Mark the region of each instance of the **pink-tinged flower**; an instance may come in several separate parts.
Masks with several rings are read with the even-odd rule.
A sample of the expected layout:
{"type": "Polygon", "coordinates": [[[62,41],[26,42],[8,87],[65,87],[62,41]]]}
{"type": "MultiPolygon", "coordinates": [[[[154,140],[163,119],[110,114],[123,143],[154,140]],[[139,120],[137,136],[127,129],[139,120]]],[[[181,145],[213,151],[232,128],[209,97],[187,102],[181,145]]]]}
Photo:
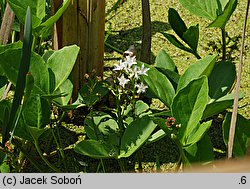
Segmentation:
{"type": "Polygon", "coordinates": [[[173,126],[174,124],[175,126],[176,119],[173,117],[168,117],[166,120],[165,124],[166,124],[168,128],[169,126],[169,128],[173,126]]]}
{"type": "Polygon", "coordinates": [[[119,85],[123,87],[124,88],[127,82],[131,81],[123,76],[125,75],[122,75],[122,76],[118,78],[119,82],[119,85]]]}

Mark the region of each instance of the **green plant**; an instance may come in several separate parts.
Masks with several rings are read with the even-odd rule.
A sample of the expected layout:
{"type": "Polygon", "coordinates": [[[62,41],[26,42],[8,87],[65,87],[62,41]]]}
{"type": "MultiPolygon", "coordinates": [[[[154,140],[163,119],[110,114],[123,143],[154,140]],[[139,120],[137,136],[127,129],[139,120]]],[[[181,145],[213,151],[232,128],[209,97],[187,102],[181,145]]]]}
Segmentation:
{"type": "MultiPolygon", "coordinates": [[[[228,1],[220,0],[209,0],[205,2],[200,1],[196,0],[179,0],[182,5],[193,14],[210,20],[211,22],[208,27],[213,27],[220,28],[222,35],[222,60],[226,60],[226,40],[227,34],[225,29],[226,25],[236,8],[237,4],[237,0],[226,0],[228,1]]],[[[198,25],[192,26],[188,28],[176,10],[170,8],[168,17],[169,23],[174,31],[182,41],[183,41],[190,47],[187,47],[181,42],[173,35],[164,33],[163,34],[172,44],[179,48],[183,50],[191,53],[195,55],[198,59],[202,58],[197,54],[197,49],[199,37],[199,29],[198,25]]]]}
{"type": "MultiPolygon", "coordinates": [[[[73,86],[68,78],[75,63],[80,48],[74,45],[64,48],[58,51],[48,51],[42,57],[31,50],[32,43],[31,32],[31,14],[28,10],[26,21],[23,48],[21,42],[17,42],[6,46],[1,46],[0,59],[1,77],[7,78],[12,82],[15,87],[15,93],[13,101],[4,99],[0,101],[0,105],[4,110],[0,117],[2,129],[2,146],[4,147],[7,141],[10,141],[7,143],[14,143],[20,151],[20,153],[24,153],[40,172],[42,170],[32,158],[28,156],[27,148],[15,142],[17,137],[21,138],[23,144],[28,143],[24,141],[32,142],[40,156],[50,168],[57,172],[60,171],[44,157],[39,146],[39,138],[48,128],[46,126],[51,124],[50,116],[51,116],[51,104],[66,105],[71,97],[73,86]],[[11,136],[8,134],[11,130],[11,136]]],[[[63,158],[63,152],[58,142],[58,148],[60,152],[63,158]]],[[[54,131],[54,126],[51,125],[50,127],[52,134],[54,131]]],[[[61,138],[54,137],[57,142],[61,138]]]]}
{"type": "MultiPolygon", "coordinates": [[[[126,163],[123,159],[130,156],[138,150],[147,140],[157,125],[150,119],[149,115],[150,113],[148,105],[142,101],[138,99],[138,95],[145,92],[147,86],[139,82],[140,77],[143,75],[147,75],[149,69],[144,67],[143,63],[140,67],[136,62],[135,57],[131,57],[127,56],[125,62],[121,61],[115,67],[112,76],[111,83],[106,83],[106,86],[114,96],[115,108],[111,110],[110,114],[102,112],[92,111],[92,104],[87,101],[86,105],[90,106],[90,113],[85,120],[85,127],[86,133],[89,139],[82,141],[76,145],[75,150],[78,153],[89,156],[93,158],[110,158],[117,159],[120,165],[122,172],[126,171],[126,163]]],[[[91,100],[96,91],[95,88],[89,88],[89,91],[93,91],[92,95],[89,95],[91,100]]],[[[89,94],[89,92],[85,92],[85,94],[89,94]]]]}

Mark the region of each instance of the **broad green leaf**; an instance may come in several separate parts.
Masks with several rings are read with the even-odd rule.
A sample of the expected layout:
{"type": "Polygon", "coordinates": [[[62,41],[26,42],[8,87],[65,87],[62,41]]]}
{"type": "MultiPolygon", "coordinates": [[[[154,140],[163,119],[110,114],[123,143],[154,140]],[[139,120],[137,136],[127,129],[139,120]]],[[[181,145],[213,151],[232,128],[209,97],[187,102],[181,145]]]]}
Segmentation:
{"type": "Polygon", "coordinates": [[[62,96],[53,100],[57,104],[60,106],[67,105],[71,97],[73,89],[73,85],[69,79],[68,79],[57,89],[58,90],[53,93],[56,94],[66,94],[62,96]]]}
{"type": "Polygon", "coordinates": [[[204,58],[200,60],[199,60],[187,68],[187,69],[184,73],[180,78],[178,85],[177,90],[178,91],[184,87],[188,84],[193,80],[198,78],[203,75],[209,76],[212,71],[214,67],[215,62],[217,57],[217,55],[209,55],[204,58]]]}
{"type": "Polygon", "coordinates": [[[20,64],[21,56],[22,49],[9,49],[0,54],[0,66],[3,71],[5,76],[13,83],[16,84],[18,72],[20,64]]]}
{"type": "MultiPolygon", "coordinates": [[[[99,138],[103,139],[103,135],[102,137],[99,127],[101,123],[107,121],[112,118],[109,114],[102,112],[94,112],[94,113],[87,116],[84,121],[84,125],[86,125],[85,130],[87,135],[90,139],[97,140],[99,138]]],[[[114,130],[117,128],[113,128],[114,130]]]]}
{"type": "Polygon", "coordinates": [[[197,52],[197,48],[199,39],[199,27],[197,24],[196,26],[192,26],[186,30],[187,31],[183,33],[183,39],[188,46],[192,48],[191,49],[195,52],[197,52]]]}
{"type": "MultiPolygon", "coordinates": [[[[49,79],[48,70],[46,65],[42,58],[37,54],[33,52],[31,54],[29,73],[30,71],[34,78],[34,87],[33,92],[37,94],[49,93],[49,79]]],[[[9,49],[4,52],[0,54],[0,66],[4,71],[5,74],[11,82],[15,85],[16,85],[17,77],[20,64],[21,55],[22,51],[21,49],[9,49]]]]}
{"type": "Polygon", "coordinates": [[[181,39],[184,39],[183,36],[184,33],[186,32],[187,28],[184,22],[181,18],[177,11],[175,9],[171,8],[169,8],[168,15],[168,20],[171,27],[175,32],[181,39]]]}
{"type": "Polygon", "coordinates": [[[136,101],[135,108],[135,113],[136,115],[140,115],[145,112],[149,109],[149,106],[141,100],[137,100],[139,101],[136,101]]]}
{"type": "MultiPolygon", "coordinates": [[[[6,83],[4,86],[0,87],[0,99],[1,99],[6,89],[7,85],[6,83]]],[[[2,77],[4,76],[0,76],[0,80],[1,78],[2,77]]]]}
{"type": "Polygon", "coordinates": [[[143,75],[142,78],[143,80],[148,86],[154,95],[162,101],[166,106],[170,107],[173,98],[175,94],[175,92],[174,88],[171,83],[166,76],[153,67],[151,67],[145,64],[145,66],[150,68],[151,69],[147,71],[148,76],[143,75]]]}
{"type": "Polygon", "coordinates": [[[0,165],[0,172],[3,173],[10,173],[10,167],[9,162],[5,161],[0,165]]]}
{"type": "MultiPolygon", "coordinates": [[[[229,108],[233,105],[234,99],[234,94],[228,94],[214,101],[208,103],[203,113],[202,119],[205,119],[215,115],[224,111],[228,108],[229,108]]],[[[241,92],[239,98],[240,99],[242,99],[244,95],[241,92]]]]}
{"type": "Polygon", "coordinates": [[[97,82],[92,86],[87,83],[83,85],[81,89],[79,91],[80,96],[81,94],[82,102],[80,103],[87,105],[89,107],[91,107],[99,101],[109,92],[108,88],[105,86],[103,82],[97,82]]]}
{"type": "Polygon", "coordinates": [[[171,71],[177,71],[177,68],[173,61],[167,52],[163,49],[161,49],[158,53],[156,59],[156,67],[159,68],[167,69],[171,71]]]}
{"type": "Polygon", "coordinates": [[[109,145],[103,142],[94,140],[83,140],[75,146],[74,150],[78,153],[84,155],[94,158],[109,158],[116,157],[117,155],[117,151],[116,149],[112,149],[109,145]]]}
{"type": "MultiPolygon", "coordinates": [[[[182,5],[185,8],[195,15],[208,19],[212,21],[216,19],[218,14],[219,14],[222,12],[223,8],[223,4],[220,1],[222,0],[179,0],[179,1],[182,5]]],[[[224,3],[225,0],[223,0],[224,3]]]]}
{"type": "Polygon", "coordinates": [[[211,73],[211,74],[208,79],[209,85],[209,94],[210,98],[215,100],[220,98],[227,94],[231,89],[235,81],[236,77],[236,70],[235,65],[231,62],[227,62],[223,61],[216,64],[215,65],[213,70],[211,73]]]}
{"type": "Polygon", "coordinates": [[[30,70],[29,70],[34,78],[34,84],[33,93],[40,94],[48,94],[49,92],[49,76],[48,69],[46,64],[43,60],[41,56],[33,52],[32,51],[31,58],[30,70]]]}
{"type": "Polygon", "coordinates": [[[5,114],[5,109],[9,110],[7,111],[10,112],[11,106],[11,102],[6,100],[2,100],[1,102],[0,100],[0,111],[1,109],[0,114],[0,127],[1,127],[4,120],[5,114]]]}
{"type": "Polygon", "coordinates": [[[157,131],[158,132],[153,133],[151,137],[148,139],[147,144],[149,144],[157,141],[163,138],[168,134],[164,133],[166,132],[161,129],[157,131]]]}
{"type": "Polygon", "coordinates": [[[32,21],[32,27],[35,28],[41,24],[42,20],[45,16],[45,5],[46,1],[44,0],[8,0],[8,2],[11,8],[20,21],[23,23],[25,22],[25,18],[26,12],[28,5],[31,9],[32,21]]]}
{"type": "Polygon", "coordinates": [[[212,123],[212,121],[207,121],[209,122],[205,122],[201,124],[198,123],[197,128],[194,129],[197,129],[192,135],[188,137],[188,140],[186,144],[183,145],[191,145],[197,143],[203,136],[210,127],[212,123]]]}
{"type": "Polygon", "coordinates": [[[205,76],[201,76],[201,77],[197,79],[192,81],[185,87],[178,91],[178,92],[174,98],[171,106],[171,110],[174,118],[175,118],[178,124],[181,124],[178,137],[181,141],[182,145],[186,143],[188,138],[198,124],[201,119],[207,103],[208,99],[208,84],[207,77],[205,76]]]}
{"type": "Polygon", "coordinates": [[[176,46],[176,47],[188,52],[193,53],[193,50],[187,47],[180,42],[174,35],[165,33],[162,33],[172,44],[176,46]]]}
{"type": "Polygon", "coordinates": [[[237,4],[238,1],[236,0],[229,0],[229,1],[226,6],[222,14],[218,15],[218,17],[208,26],[211,27],[217,27],[222,29],[225,28],[226,25],[232,14],[236,8],[237,4]]]}
{"type": "Polygon", "coordinates": [[[66,10],[68,7],[71,1],[72,0],[64,0],[61,7],[59,9],[56,13],[47,20],[40,25],[35,31],[38,32],[39,35],[44,35],[46,36],[42,36],[45,37],[47,36],[44,34],[49,33],[46,31],[50,30],[54,23],[56,23],[66,10]]]}
{"type": "Polygon", "coordinates": [[[75,45],[71,45],[73,46],[68,46],[61,49],[53,53],[49,58],[47,62],[48,66],[53,72],[55,76],[55,87],[54,91],[58,89],[63,82],[67,79],[71,72],[76,61],[78,55],[79,49],[79,47],[75,45]]]}
{"type": "MultiPolygon", "coordinates": [[[[233,150],[233,156],[238,157],[238,156],[241,157],[245,155],[247,150],[250,136],[250,120],[246,118],[239,114],[238,113],[236,123],[236,127],[234,139],[233,150]]],[[[231,121],[232,113],[227,113],[227,114],[224,121],[222,126],[223,128],[223,135],[224,141],[227,146],[228,143],[229,133],[231,121]]]]}
{"type": "Polygon", "coordinates": [[[54,50],[49,50],[45,52],[42,57],[45,62],[47,62],[49,57],[56,51],[54,50]]]}
{"type": "Polygon", "coordinates": [[[149,137],[156,127],[156,125],[148,116],[144,116],[132,122],[126,129],[122,137],[121,141],[120,154],[117,158],[128,157],[131,155],[145,142],[146,142],[149,137]]]}
{"type": "Polygon", "coordinates": [[[186,158],[188,158],[189,162],[193,163],[198,162],[208,162],[213,160],[214,158],[213,148],[211,140],[208,134],[206,132],[205,134],[201,139],[201,140],[194,144],[190,146],[184,148],[184,153],[185,151],[186,158]]]}
{"type": "Polygon", "coordinates": [[[5,45],[7,46],[0,45],[0,54],[9,49],[18,49],[22,48],[22,44],[24,44],[20,41],[12,43],[5,45]]]}
{"type": "Polygon", "coordinates": [[[176,91],[177,87],[177,86],[179,82],[180,75],[174,71],[172,71],[167,69],[156,67],[156,69],[165,75],[169,80],[173,86],[176,91]]]}
{"type": "Polygon", "coordinates": [[[25,119],[26,124],[30,126],[39,128],[43,128],[48,124],[51,113],[50,110],[50,104],[46,99],[42,98],[38,95],[32,95],[28,100],[23,108],[22,116],[26,118],[25,119]]]}

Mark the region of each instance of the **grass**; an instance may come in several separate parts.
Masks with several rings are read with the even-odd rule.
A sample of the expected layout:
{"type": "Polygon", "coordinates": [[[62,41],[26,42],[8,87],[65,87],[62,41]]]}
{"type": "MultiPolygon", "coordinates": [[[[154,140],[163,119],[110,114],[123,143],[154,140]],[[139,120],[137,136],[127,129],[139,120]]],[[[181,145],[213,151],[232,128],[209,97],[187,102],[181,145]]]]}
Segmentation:
{"type": "MultiPolygon", "coordinates": [[[[168,23],[168,9],[171,7],[177,10],[187,25],[188,27],[194,25],[199,24],[200,32],[200,36],[198,49],[198,53],[203,57],[207,55],[219,52],[221,57],[220,47],[221,49],[221,33],[219,29],[213,28],[208,28],[209,23],[207,20],[194,16],[181,6],[181,5],[178,1],[170,0],[171,1],[163,0],[155,0],[150,2],[151,10],[152,34],[151,63],[153,64],[156,56],[160,49],[166,49],[176,64],[180,73],[182,74],[188,66],[195,62],[196,58],[192,55],[178,49],[168,42],[167,39],[159,32],[165,32],[172,33],[171,29],[168,23]]],[[[106,30],[111,27],[111,31],[109,36],[107,42],[123,52],[132,44],[134,44],[139,55],[140,49],[142,32],[141,9],[141,1],[126,0],[114,13],[107,18],[109,20],[106,24],[106,30]]],[[[226,27],[229,36],[227,48],[228,55],[237,66],[239,61],[239,51],[241,39],[241,35],[244,19],[246,2],[240,0],[237,8],[226,27]]],[[[240,101],[239,108],[239,112],[247,118],[250,119],[250,86],[249,82],[250,68],[249,64],[250,58],[250,51],[249,47],[250,33],[247,33],[245,42],[244,63],[241,84],[241,90],[245,95],[244,99],[240,101]]],[[[106,61],[105,62],[106,66],[113,65],[116,60],[123,57],[122,55],[106,47],[105,54],[106,61]]],[[[107,9],[111,7],[116,0],[106,0],[107,9]]]]}

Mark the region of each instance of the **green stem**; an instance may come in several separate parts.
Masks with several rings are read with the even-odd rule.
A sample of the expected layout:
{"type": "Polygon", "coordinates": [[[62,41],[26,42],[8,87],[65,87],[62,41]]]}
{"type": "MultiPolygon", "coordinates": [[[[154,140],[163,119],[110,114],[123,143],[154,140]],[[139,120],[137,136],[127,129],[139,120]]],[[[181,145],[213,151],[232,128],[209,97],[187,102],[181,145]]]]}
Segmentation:
{"type": "Polygon", "coordinates": [[[57,168],[48,161],[43,155],[38,143],[38,141],[35,141],[34,143],[37,151],[42,160],[54,171],[57,173],[62,173],[62,171],[57,168]]]}
{"type": "Polygon", "coordinates": [[[179,150],[180,154],[180,159],[178,161],[178,169],[179,169],[182,162],[184,164],[184,166],[189,165],[190,165],[190,164],[187,158],[186,157],[185,152],[184,154],[183,146],[180,141],[177,137],[177,136],[173,134],[171,137],[173,139],[177,146],[179,150]]]}
{"type": "Polygon", "coordinates": [[[135,98],[136,94],[136,82],[134,78],[132,81],[133,90],[132,91],[132,100],[131,98],[132,104],[132,112],[133,120],[135,120],[136,116],[135,110],[136,100],[135,98]]]}
{"type": "Polygon", "coordinates": [[[106,173],[105,166],[104,167],[103,159],[100,159],[103,170],[104,173],[106,173]]]}
{"type": "Polygon", "coordinates": [[[64,118],[65,114],[65,113],[64,111],[56,127],[56,131],[58,139],[58,141],[55,135],[53,128],[52,130],[52,134],[55,140],[57,147],[62,158],[63,163],[66,170],[67,173],[68,171],[67,164],[65,160],[66,159],[64,151],[62,145],[63,147],[61,140],[59,128],[59,126],[61,126],[62,119],[64,118]]]}
{"type": "Polygon", "coordinates": [[[117,159],[119,165],[122,173],[125,173],[126,171],[122,160],[121,159],[117,159]]]}
{"type": "Polygon", "coordinates": [[[222,36],[222,60],[226,60],[226,33],[225,28],[221,28],[222,36]]]}
{"type": "Polygon", "coordinates": [[[23,148],[22,145],[18,144],[21,142],[15,140],[14,138],[13,140],[13,144],[19,149],[21,153],[23,153],[25,157],[29,160],[32,165],[33,163],[33,165],[40,173],[44,173],[44,171],[40,166],[40,164],[35,161],[29,154],[26,150],[26,149],[23,148]]]}
{"type": "Polygon", "coordinates": [[[200,55],[196,52],[193,53],[197,59],[201,59],[200,55]]]}
{"type": "Polygon", "coordinates": [[[30,48],[34,51],[35,51],[35,47],[37,39],[36,35],[35,37],[34,35],[32,43],[32,48],[30,48]]]}

